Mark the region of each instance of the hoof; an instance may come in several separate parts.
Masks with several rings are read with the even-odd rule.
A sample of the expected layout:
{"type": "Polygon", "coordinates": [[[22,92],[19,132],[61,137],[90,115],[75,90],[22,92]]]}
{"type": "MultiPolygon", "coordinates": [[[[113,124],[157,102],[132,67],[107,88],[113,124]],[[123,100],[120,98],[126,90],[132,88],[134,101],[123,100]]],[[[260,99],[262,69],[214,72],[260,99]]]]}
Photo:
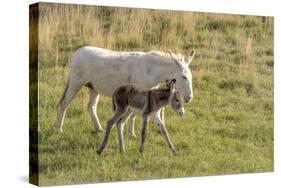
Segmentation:
{"type": "Polygon", "coordinates": [[[56,130],[57,130],[61,133],[63,133],[63,129],[61,127],[55,126],[56,130]]]}
{"type": "Polygon", "coordinates": [[[158,134],[162,134],[162,132],[160,129],[158,130],[157,131],[158,134]]]}
{"type": "Polygon", "coordinates": [[[97,151],[96,149],[96,152],[99,156],[101,154],[102,150],[98,149],[97,151]]]}
{"type": "Polygon", "coordinates": [[[96,132],[99,133],[104,132],[104,129],[100,128],[102,129],[97,129],[96,132]]]}
{"type": "Polygon", "coordinates": [[[130,137],[134,139],[138,138],[137,137],[136,134],[130,134],[130,137]]]}
{"type": "Polygon", "coordinates": [[[54,126],[57,130],[58,128],[61,133],[63,132],[62,128],[59,124],[55,124],[54,126]]]}

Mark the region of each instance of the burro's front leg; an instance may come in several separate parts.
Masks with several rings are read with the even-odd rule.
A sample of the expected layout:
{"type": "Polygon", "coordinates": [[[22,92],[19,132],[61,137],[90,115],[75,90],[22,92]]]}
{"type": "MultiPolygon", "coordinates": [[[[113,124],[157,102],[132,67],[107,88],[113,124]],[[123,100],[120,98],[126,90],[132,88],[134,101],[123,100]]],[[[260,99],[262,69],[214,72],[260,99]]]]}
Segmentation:
{"type": "Polygon", "coordinates": [[[143,115],[142,131],[141,132],[141,141],[140,145],[139,152],[143,153],[144,148],[144,144],[146,135],[147,126],[149,122],[149,116],[145,114],[146,115],[143,115]]]}
{"type": "Polygon", "coordinates": [[[161,131],[163,136],[164,136],[167,143],[172,153],[172,154],[176,154],[176,151],[172,142],[171,141],[170,137],[166,128],[163,122],[160,117],[160,113],[157,113],[154,117],[155,122],[159,125],[161,131]]]}

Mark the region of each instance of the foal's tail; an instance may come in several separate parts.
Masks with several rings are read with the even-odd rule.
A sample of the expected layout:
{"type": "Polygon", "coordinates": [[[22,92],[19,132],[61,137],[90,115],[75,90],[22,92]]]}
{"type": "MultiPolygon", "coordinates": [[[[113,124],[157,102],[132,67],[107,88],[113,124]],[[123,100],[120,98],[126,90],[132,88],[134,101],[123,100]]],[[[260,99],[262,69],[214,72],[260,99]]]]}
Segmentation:
{"type": "Polygon", "coordinates": [[[69,80],[70,80],[68,77],[67,83],[62,96],[59,101],[57,105],[57,108],[60,106],[66,95],[66,93],[69,87],[69,80]]]}
{"type": "Polygon", "coordinates": [[[116,110],[116,92],[114,92],[112,96],[112,106],[114,113],[116,110]]]}

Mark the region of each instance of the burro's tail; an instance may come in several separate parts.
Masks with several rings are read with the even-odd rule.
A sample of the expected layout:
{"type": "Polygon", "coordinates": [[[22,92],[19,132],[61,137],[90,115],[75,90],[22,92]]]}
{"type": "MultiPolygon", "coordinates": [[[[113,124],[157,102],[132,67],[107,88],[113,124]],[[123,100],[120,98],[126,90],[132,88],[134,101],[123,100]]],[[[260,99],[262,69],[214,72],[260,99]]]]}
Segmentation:
{"type": "Polygon", "coordinates": [[[67,83],[62,96],[59,101],[57,105],[57,109],[60,105],[61,106],[62,101],[65,99],[66,93],[69,87],[69,80],[70,80],[68,77],[67,83]]]}
{"type": "Polygon", "coordinates": [[[112,108],[115,113],[116,110],[116,91],[115,91],[112,96],[112,108]]]}

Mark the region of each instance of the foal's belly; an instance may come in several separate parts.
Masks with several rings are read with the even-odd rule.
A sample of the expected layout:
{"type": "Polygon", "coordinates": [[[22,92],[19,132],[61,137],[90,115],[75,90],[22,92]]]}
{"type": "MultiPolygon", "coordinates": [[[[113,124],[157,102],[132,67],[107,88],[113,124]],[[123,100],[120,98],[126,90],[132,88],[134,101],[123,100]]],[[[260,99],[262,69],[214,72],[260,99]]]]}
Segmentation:
{"type": "Polygon", "coordinates": [[[138,114],[142,114],[142,110],[137,108],[131,107],[130,105],[129,110],[131,110],[133,113],[138,114]]]}
{"type": "MultiPolygon", "coordinates": [[[[130,107],[129,106],[129,110],[130,110],[135,114],[143,115],[142,114],[142,110],[136,108],[130,107]]],[[[160,110],[159,112],[160,109],[156,111],[153,111],[150,113],[149,114],[150,117],[154,118],[155,116],[159,116],[160,114],[160,110]]]]}

